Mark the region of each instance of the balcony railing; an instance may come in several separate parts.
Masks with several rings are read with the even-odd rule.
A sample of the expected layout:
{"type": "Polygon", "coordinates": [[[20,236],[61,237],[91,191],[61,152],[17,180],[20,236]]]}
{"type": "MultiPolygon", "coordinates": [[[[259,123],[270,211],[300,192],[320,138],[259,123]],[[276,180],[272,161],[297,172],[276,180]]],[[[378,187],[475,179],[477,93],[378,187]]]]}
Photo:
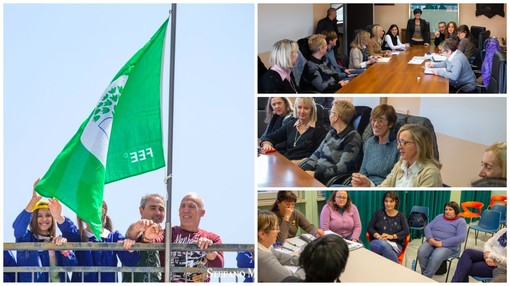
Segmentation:
{"type": "MultiPolygon", "coordinates": [[[[71,267],[67,266],[48,267],[30,266],[19,266],[15,267],[3,267],[4,272],[30,272],[33,274],[37,272],[92,272],[96,273],[101,272],[127,272],[164,273],[165,267],[129,267],[125,266],[109,267],[102,266],[98,267],[94,266],[75,266],[71,267]]],[[[28,250],[33,251],[56,250],[72,250],[76,251],[83,250],[93,250],[126,251],[121,244],[115,243],[81,242],[79,243],[69,242],[61,246],[46,242],[25,242],[21,243],[4,243],[4,250],[28,250]]],[[[229,280],[229,282],[242,282],[244,279],[244,274],[254,274],[254,268],[215,268],[168,267],[170,273],[208,273],[212,282],[222,282],[222,278],[230,278],[234,281],[229,280]]],[[[207,251],[213,251],[234,252],[245,251],[254,252],[254,245],[250,244],[214,244],[209,247],[207,251]]],[[[143,243],[136,243],[129,250],[142,251],[152,250],[155,251],[165,251],[165,243],[159,243],[149,244],[143,243]]],[[[197,245],[193,244],[170,244],[171,251],[201,251],[197,245]]]]}

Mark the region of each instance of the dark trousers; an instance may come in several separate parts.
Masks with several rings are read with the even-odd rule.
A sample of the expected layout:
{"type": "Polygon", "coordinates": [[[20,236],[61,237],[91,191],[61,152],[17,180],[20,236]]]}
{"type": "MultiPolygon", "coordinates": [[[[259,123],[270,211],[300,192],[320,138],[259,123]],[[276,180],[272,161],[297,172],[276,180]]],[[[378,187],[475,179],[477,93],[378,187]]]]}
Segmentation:
{"type": "Polygon", "coordinates": [[[483,252],[477,250],[469,249],[465,249],[458,263],[457,268],[451,282],[468,282],[469,276],[488,277],[492,277],[492,271],[497,267],[492,267],[487,265],[485,261],[483,256],[483,252]]]}

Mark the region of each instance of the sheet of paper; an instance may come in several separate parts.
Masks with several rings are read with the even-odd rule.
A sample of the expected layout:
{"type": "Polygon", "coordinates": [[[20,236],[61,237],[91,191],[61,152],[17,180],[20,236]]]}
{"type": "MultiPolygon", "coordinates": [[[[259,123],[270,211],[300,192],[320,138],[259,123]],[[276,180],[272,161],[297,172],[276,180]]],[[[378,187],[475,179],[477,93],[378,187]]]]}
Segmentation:
{"type": "Polygon", "coordinates": [[[391,54],[392,56],[396,55],[399,55],[400,52],[398,51],[392,51],[391,54]]]}
{"type": "Polygon", "coordinates": [[[377,61],[378,62],[389,62],[391,58],[389,57],[380,57],[382,58],[378,58],[377,61]]]}
{"type": "Polygon", "coordinates": [[[433,55],[432,58],[432,60],[436,62],[440,62],[446,60],[446,57],[441,55],[433,55]]]}
{"type": "Polygon", "coordinates": [[[417,57],[413,57],[413,59],[412,59],[407,63],[410,64],[417,64],[419,65],[423,63],[424,59],[420,58],[422,59],[419,58],[415,59],[417,57]]]}

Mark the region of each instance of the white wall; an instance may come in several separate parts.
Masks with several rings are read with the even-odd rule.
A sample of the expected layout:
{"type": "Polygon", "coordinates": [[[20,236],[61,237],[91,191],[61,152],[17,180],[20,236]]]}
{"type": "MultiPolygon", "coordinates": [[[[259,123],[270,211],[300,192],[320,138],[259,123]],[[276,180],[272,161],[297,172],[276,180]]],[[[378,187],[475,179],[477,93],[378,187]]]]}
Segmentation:
{"type": "Polygon", "coordinates": [[[485,145],[490,145],[497,141],[506,141],[506,98],[483,97],[471,98],[462,97],[440,98],[422,97],[420,107],[420,115],[429,118],[434,125],[435,131],[444,134],[461,139],[485,145]]]}
{"type": "Polygon", "coordinates": [[[288,39],[296,41],[302,38],[313,34],[313,4],[258,4],[258,53],[270,51],[273,44],[277,41],[283,39],[288,39]]]}

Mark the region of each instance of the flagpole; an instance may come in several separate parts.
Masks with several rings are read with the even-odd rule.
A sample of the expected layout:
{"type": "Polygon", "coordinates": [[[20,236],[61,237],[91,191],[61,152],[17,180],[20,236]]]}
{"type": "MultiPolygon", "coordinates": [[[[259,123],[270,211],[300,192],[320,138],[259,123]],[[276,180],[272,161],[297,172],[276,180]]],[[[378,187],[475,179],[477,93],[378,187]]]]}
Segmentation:
{"type": "Polygon", "coordinates": [[[165,245],[165,282],[170,282],[170,270],[171,266],[170,259],[171,250],[170,247],[172,238],[171,227],[171,216],[172,194],[172,175],[173,135],[174,86],[175,54],[176,15],[176,4],[172,3],[170,12],[171,16],[170,27],[170,46],[169,59],[170,57],[169,66],[169,98],[168,121],[168,126],[167,171],[167,179],[166,184],[167,194],[166,217],[165,236],[166,234],[165,245]]]}

